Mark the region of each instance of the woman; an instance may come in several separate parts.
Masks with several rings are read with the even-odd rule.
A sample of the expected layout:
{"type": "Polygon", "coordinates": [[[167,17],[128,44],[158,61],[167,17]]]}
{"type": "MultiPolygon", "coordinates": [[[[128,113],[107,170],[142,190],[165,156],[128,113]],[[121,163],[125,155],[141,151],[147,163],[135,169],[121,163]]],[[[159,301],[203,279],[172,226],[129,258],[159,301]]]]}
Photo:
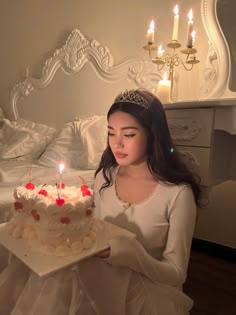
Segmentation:
{"type": "Polygon", "coordinates": [[[185,282],[196,215],[196,207],[199,197],[199,186],[195,177],[181,161],[179,154],[175,148],[171,139],[164,110],[159,100],[150,92],[143,90],[127,90],[117,96],[107,115],[108,123],[108,145],[102,157],[96,176],[95,188],[96,196],[96,210],[100,218],[111,222],[136,234],[136,239],[121,237],[111,240],[109,249],[99,254],[99,257],[104,258],[114,267],[128,268],[134,271],[130,279],[127,296],[126,314],[186,314],[191,304],[182,293],[182,286],[185,282]]]}
{"type": "Polygon", "coordinates": [[[82,261],[75,266],[63,270],[42,279],[38,277],[16,258],[12,262],[0,275],[0,314],[23,315],[49,315],[53,314],[62,315],[158,315],[186,315],[192,306],[192,300],[181,291],[186,277],[199,193],[199,187],[195,178],[182,162],[171,140],[166,118],[162,105],[154,95],[144,90],[130,90],[119,94],[107,114],[108,124],[108,144],[95,175],[95,194],[96,216],[103,220],[109,221],[134,233],[136,237],[119,236],[110,240],[108,249],[82,261]]]}

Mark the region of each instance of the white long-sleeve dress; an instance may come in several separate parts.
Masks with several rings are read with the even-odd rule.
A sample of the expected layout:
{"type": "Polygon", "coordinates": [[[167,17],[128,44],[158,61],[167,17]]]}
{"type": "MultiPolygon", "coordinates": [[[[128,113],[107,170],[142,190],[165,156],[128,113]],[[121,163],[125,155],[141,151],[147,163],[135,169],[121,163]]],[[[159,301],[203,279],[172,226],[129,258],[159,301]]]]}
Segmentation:
{"type": "MultiPolygon", "coordinates": [[[[182,292],[182,285],[186,278],[188,264],[196,214],[196,206],[191,189],[185,185],[170,185],[159,182],[151,195],[141,203],[131,205],[123,202],[116,195],[115,184],[105,189],[99,195],[99,190],[104,182],[102,171],[96,177],[95,192],[96,216],[131,231],[136,234],[136,238],[121,236],[112,239],[109,243],[111,250],[111,257],[104,259],[92,257],[82,261],[73,267],[58,272],[42,280],[31,272],[17,259],[13,259],[12,263],[3,271],[0,277],[0,315],[37,315],[42,314],[49,315],[53,314],[60,315],[95,315],[186,315],[192,307],[193,301],[182,292]]],[[[114,181],[118,169],[116,168],[113,173],[114,181]]]]}

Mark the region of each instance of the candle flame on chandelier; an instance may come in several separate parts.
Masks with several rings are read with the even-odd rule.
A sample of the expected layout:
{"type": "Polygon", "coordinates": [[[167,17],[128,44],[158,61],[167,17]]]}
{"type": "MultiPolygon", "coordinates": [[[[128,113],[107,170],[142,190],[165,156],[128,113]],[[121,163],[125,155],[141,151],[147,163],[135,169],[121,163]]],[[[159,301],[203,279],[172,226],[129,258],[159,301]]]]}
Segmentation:
{"type": "Polygon", "coordinates": [[[179,14],[179,10],[178,5],[175,5],[174,10],[174,14],[177,15],[179,14]]]}
{"type": "MultiPolygon", "coordinates": [[[[192,8],[188,11],[187,30],[187,39],[186,48],[179,51],[186,56],[183,60],[176,50],[181,47],[181,43],[178,42],[179,22],[180,15],[179,14],[179,7],[177,3],[173,9],[174,15],[174,19],[172,36],[171,41],[167,43],[167,47],[173,51],[171,53],[167,52],[167,54],[160,44],[158,48],[154,41],[154,27],[155,25],[153,19],[151,22],[147,34],[148,44],[143,47],[144,49],[148,51],[151,61],[157,65],[157,70],[161,72],[164,67],[168,69],[168,79],[164,79],[159,81],[158,92],[160,99],[165,103],[172,101],[173,97],[174,75],[175,67],[182,65],[186,71],[191,71],[195,64],[199,63],[199,61],[196,57],[197,49],[192,47],[195,42],[196,34],[194,30],[193,12],[192,8]],[[155,58],[152,58],[152,51],[155,51],[156,55],[155,58]]],[[[175,90],[175,98],[177,98],[177,94],[175,90]]]]}
{"type": "Polygon", "coordinates": [[[147,32],[147,36],[148,44],[153,44],[154,42],[154,32],[155,24],[153,19],[150,23],[149,28],[147,32]]]}

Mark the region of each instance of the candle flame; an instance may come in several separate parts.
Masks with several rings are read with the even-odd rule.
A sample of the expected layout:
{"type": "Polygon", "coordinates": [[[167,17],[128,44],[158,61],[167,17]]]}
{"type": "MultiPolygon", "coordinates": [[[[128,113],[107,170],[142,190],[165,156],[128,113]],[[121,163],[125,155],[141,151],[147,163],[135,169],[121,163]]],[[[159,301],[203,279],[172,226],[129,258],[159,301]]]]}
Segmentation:
{"type": "Polygon", "coordinates": [[[59,166],[59,172],[62,173],[65,167],[63,163],[60,163],[59,166]]]}
{"type": "Polygon", "coordinates": [[[153,19],[150,23],[149,27],[149,31],[154,31],[155,25],[154,21],[153,19]]]}
{"type": "Polygon", "coordinates": [[[168,78],[167,72],[165,71],[163,76],[163,80],[167,80],[168,78]]]}
{"type": "Polygon", "coordinates": [[[151,45],[154,41],[154,29],[155,25],[153,20],[152,20],[149,26],[149,28],[147,32],[147,35],[146,35],[148,39],[148,43],[151,43],[151,45]]]}
{"type": "Polygon", "coordinates": [[[162,57],[165,51],[162,47],[162,45],[159,45],[158,48],[158,52],[157,50],[158,56],[158,57],[162,57]]]}
{"type": "Polygon", "coordinates": [[[191,21],[193,20],[193,12],[191,8],[188,14],[188,18],[190,22],[191,21]]]}
{"type": "Polygon", "coordinates": [[[177,15],[179,14],[179,10],[178,5],[175,5],[174,10],[174,14],[177,15]]]}

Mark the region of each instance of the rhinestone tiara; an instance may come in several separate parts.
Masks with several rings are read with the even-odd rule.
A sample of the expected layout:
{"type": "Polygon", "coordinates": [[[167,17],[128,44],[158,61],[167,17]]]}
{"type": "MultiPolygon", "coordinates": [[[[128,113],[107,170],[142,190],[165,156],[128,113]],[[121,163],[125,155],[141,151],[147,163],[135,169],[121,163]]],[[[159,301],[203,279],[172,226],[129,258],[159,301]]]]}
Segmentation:
{"type": "Polygon", "coordinates": [[[142,106],[143,107],[147,109],[149,108],[149,105],[146,99],[139,94],[136,90],[126,90],[117,95],[117,96],[114,101],[114,105],[116,103],[124,102],[131,103],[142,106]]]}

